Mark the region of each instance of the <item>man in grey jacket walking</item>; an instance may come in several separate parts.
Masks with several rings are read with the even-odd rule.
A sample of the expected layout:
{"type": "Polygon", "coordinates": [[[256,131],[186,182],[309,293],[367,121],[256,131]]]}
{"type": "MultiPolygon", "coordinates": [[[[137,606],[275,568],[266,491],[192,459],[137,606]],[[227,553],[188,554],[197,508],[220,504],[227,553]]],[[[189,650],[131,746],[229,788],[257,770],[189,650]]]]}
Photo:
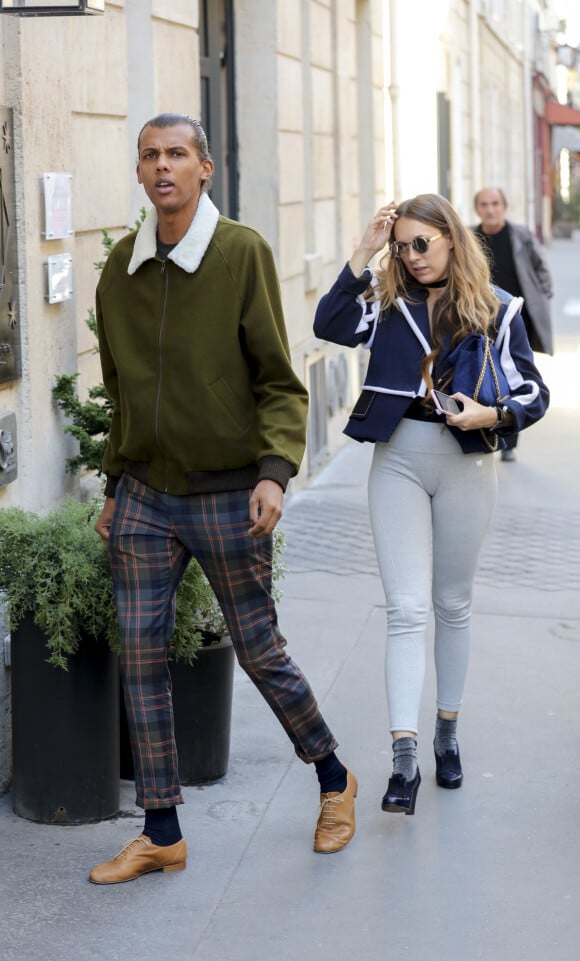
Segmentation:
{"type": "MultiPolygon", "coordinates": [[[[521,312],[525,323],[530,344],[534,351],[553,354],[552,324],[549,300],[552,296],[552,279],[541,246],[527,226],[506,220],[507,200],[503,191],[496,187],[485,187],[478,191],[474,199],[474,205],[481,221],[473,230],[483,243],[489,254],[492,279],[493,283],[515,296],[523,296],[524,306],[521,312]]],[[[502,452],[502,460],[514,460],[518,434],[506,439],[509,447],[502,452]]]]}

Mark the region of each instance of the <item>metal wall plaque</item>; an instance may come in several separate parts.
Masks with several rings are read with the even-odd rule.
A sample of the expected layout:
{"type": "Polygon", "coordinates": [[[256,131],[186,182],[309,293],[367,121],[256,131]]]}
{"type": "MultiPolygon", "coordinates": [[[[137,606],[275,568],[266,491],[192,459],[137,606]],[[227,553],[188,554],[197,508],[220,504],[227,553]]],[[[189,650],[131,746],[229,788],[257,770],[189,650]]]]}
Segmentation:
{"type": "Polygon", "coordinates": [[[17,476],[16,420],[14,412],[5,412],[0,415],[0,487],[5,486],[15,480],[17,476]]]}
{"type": "Polygon", "coordinates": [[[72,174],[52,172],[43,174],[41,178],[41,184],[43,196],[43,202],[44,222],[42,232],[42,236],[47,239],[64,239],[73,236],[72,221],[72,174]]]}
{"type": "Polygon", "coordinates": [[[44,265],[45,273],[45,297],[50,304],[57,303],[70,299],[73,293],[72,266],[72,258],[70,254],[61,254],[48,257],[44,265]]]}
{"type": "Polygon", "coordinates": [[[21,361],[17,269],[17,244],[15,216],[15,180],[14,175],[12,110],[0,106],[0,383],[10,382],[21,376],[21,361]]]}
{"type": "Polygon", "coordinates": [[[0,414],[0,487],[4,487],[16,479],[17,475],[16,446],[16,415],[10,410],[0,414]]]}

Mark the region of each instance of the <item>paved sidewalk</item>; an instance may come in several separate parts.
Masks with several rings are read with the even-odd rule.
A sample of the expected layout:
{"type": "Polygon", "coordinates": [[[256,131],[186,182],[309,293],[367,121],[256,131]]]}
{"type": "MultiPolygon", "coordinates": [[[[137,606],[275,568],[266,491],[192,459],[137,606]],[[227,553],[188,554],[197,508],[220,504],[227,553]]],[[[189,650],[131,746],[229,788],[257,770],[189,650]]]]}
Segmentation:
{"type": "Polygon", "coordinates": [[[86,828],[35,825],[12,815],[10,794],[0,799],[0,955],[3,961],[274,961],[576,961],[580,955],[579,875],[580,871],[580,776],[577,741],[580,700],[580,504],[580,412],[574,391],[563,389],[573,347],[567,342],[563,369],[560,355],[549,361],[556,402],[543,422],[521,436],[516,463],[498,463],[500,501],[480,565],[474,603],[472,660],[460,728],[466,782],[459,792],[436,788],[431,744],[434,715],[434,677],[429,663],[421,719],[420,760],[423,776],[415,817],[385,815],[379,808],[391,760],[383,677],[385,610],[368,525],[365,488],[371,447],[350,442],[310,486],[291,498],[282,524],[287,534],[287,575],[279,616],[293,656],[304,669],[341,744],[339,754],[354,768],[360,783],[357,836],[345,850],[333,856],[314,855],[311,844],[318,806],[315,772],[296,760],[279,726],[244,675],[236,670],[231,764],[227,776],[215,785],[185,789],[186,804],[179,812],[191,855],[186,872],[149,876],[122,886],[96,887],[86,881],[87,870],[139,832],[143,814],[134,807],[132,785],[124,783],[121,816],[86,828]]]}

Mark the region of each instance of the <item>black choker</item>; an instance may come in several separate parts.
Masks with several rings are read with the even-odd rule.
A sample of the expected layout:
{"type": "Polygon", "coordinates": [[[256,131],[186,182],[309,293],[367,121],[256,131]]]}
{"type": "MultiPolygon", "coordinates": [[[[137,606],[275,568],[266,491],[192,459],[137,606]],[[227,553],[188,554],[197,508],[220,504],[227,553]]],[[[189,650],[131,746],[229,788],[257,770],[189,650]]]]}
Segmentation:
{"type": "Polygon", "coordinates": [[[448,281],[448,277],[433,283],[423,283],[422,286],[429,288],[441,288],[447,285],[448,281]]]}

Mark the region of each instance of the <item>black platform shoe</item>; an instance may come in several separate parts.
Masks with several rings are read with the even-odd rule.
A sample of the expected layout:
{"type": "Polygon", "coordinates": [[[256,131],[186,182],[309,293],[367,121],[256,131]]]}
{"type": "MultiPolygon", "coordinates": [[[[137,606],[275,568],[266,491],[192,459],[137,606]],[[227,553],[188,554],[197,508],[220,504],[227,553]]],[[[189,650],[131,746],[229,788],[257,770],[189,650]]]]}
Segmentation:
{"type": "Polygon", "coordinates": [[[387,812],[402,813],[409,815],[414,815],[417,794],[421,779],[419,768],[418,768],[414,779],[410,781],[405,780],[402,775],[398,774],[392,775],[388,783],[387,790],[382,800],[382,810],[387,812]]]}
{"type": "Polygon", "coordinates": [[[463,776],[459,750],[455,751],[447,750],[441,756],[435,752],[436,768],[436,783],[441,787],[448,789],[455,789],[460,787],[463,780],[463,776]]]}

